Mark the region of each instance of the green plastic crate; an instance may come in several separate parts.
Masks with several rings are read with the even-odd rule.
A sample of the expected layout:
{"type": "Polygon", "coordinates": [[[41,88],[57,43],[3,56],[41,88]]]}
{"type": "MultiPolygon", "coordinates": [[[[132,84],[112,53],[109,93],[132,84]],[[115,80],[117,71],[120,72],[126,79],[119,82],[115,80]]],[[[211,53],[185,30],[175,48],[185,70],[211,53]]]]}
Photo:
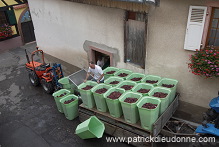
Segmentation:
{"type": "MultiPolygon", "coordinates": [[[[142,96],[147,96],[150,94],[146,93],[143,93],[137,92],[138,90],[143,89],[150,89],[151,90],[154,86],[152,84],[140,83],[138,84],[136,84],[135,87],[133,87],[132,91],[135,92],[142,94],[142,96]]],[[[149,92],[150,92],[150,91],[149,90],[149,92]]]]}
{"type": "MultiPolygon", "coordinates": [[[[132,81],[126,80],[123,81],[115,87],[120,88],[124,85],[132,85],[134,87],[132,89],[128,90],[125,91],[132,91],[132,90],[137,83],[132,81]]],[[[123,89],[123,88],[122,87],[122,89],[123,89]]]]}
{"type": "Polygon", "coordinates": [[[170,99],[170,103],[174,100],[176,93],[176,92],[178,81],[174,79],[164,78],[163,79],[162,78],[158,84],[158,86],[162,86],[162,84],[174,84],[174,87],[170,88],[167,88],[171,90],[170,99]]]}
{"type": "Polygon", "coordinates": [[[59,112],[64,113],[63,109],[61,105],[60,100],[70,94],[70,91],[66,89],[63,89],[59,90],[53,93],[52,96],[54,97],[57,108],[59,112]],[[59,96],[63,94],[66,93],[64,96],[58,97],[59,96]]]}
{"type": "Polygon", "coordinates": [[[58,81],[61,85],[62,83],[63,89],[67,89],[71,88],[70,85],[69,78],[68,77],[64,77],[58,80],[58,81]]]}
{"type": "Polygon", "coordinates": [[[82,139],[97,138],[101,138],[103,135],[105,128],[104,124],[95,116],[91,116],[90,118],[83,122],[78,125],[75,131],[75,135],[76,134],[82,139]]]}
{"type": "Polygon", "coordinates": [[[123,94],[119,99],[119,100],[121,103],[122,109],[124,116],[126,122],[134,124],[138,122],[139,118],[139,114],[138,109],[136,104],[138,103],[142,96],[141,94],[132,92],[127,92],[123,94]],[[139,99],[134,103],[128,103],[124,102],[125,99],[129,97],[135,98],[139,99]]]}
{"type": "MultiPolygon", "coordinates": [[[[103,95],[106,101],[109,111],[111,116],[118,118],[121,117],[122,113],[123,115],[122,110],[121,104],[119,100],[120,99],[111,99],[107,97],[113,92],[119,92],[123,94],[124,92],[125,94],[125,90],[121,88],[111,87],[113,88],[111,88],[103,95]]],[[[120,98],[122,96],[121,94],[120,98]]]]}
{"type": "Polygon", "coordinates": [[[65,116],[68,120],[72,120],[78,116],[78,98],[77,96],[73,94],[69,94],[69,95],[61,99],[60,102],[62,106],[65,116]],[[64,104],[65,101],[70,100],[73,99],[75,100],[67,104],[64,104]]]}
{"type": "MultiPolygon", "coordinates": [[[[146,83],[147,80],[158,81],[158,82],[153,84],[151,85],[157,86],[160,80],[163,79],[159,76],[153,75],[146,75],[142,80],[141,82],[144,83],[146,83]]],[[[149,83],[148,83],[146,84],[151,84],[149,83]]]]}
{"type": "Polygon", "coordinates": [[[124,80],[123,78],[118,78],[120,77],[111,76],[113,77],[109,77],[106,81],[105,79],[104,83],[109,85],[113,87],[117,86],[120,82],[124,80]],[[114,81],[119,81],[119,83],[117,84],[109,84],[114,81]]]}
{"type": "Polygon", "coordinates": [[[130,79],[135,78],[143,78],[138,81],[134,81],[134,82],[139,83],[141,83],[141,81],[145,76],[145,74],[137,73],[133,73],[129,75],[126,79],[127,80],[133,81],[130,79]]]}
{"type": "Polygon", "coordinates": [[[104,84],[99,84],[97,85],[91,90],[93,94],[97,109],[98,110],[102,112],[106,112],[108,111],[108,107],[107,106],[106,101],[103,95],[104,93],[103,94],[99,94],[95,92],[97,90],[103,88],[110,89],[111,87],[110,85],[104,84]]]}
{"type": "Polygon", "coordinates": [[[125,80],[129,75],[133,73],[131,70],[123,69],[121,69],[115,73],[116,74],[114,75],[124,79],[125,80]],[[121,77],[117,75],[121,74],[122,73],[124,73],[129,74],[125,77],[121,77]]]}
{"type": "Polygon", "coordinates": [[[60,79],[59,78],[58,83],[60,83],[62,85],[63,89],[67,89],[68,90],[72,93],[74,93],[74,89],[72,87],[72,85],[71,85],[68,77],[64,77],[60,79]]]}
{"type": "Polygon", "coordinates": [[[114,76],[116,72],[120,70],[119,68],[113,67],[107,67],[107,68],[103,70],[104,76],[104,78],[105,80],[112,76],[114,76]],[[110,71],[116,71],[112,74],[108,74],[106,73],[110,71]]]}
{"type": "Polygon", "coordinates": [[[160,99],[146,96],[147,97],[142,97],[140,101],[137,104],[138,109],[140,117],[140,120],[142,128],[146,129],[147,130],[152,131],[153,126],[154,122],[158,119],[159,115],[160,107],[161,100],[160,99]],[[146,103],[158,104],[156,105],[158,106],[154,109],[142,108],[142,106],[146,103]]]}
{"type": "Polygon", "coordinates": [[[80,93],[82,101],[84,106],[88,108],[92,108],[96,106],[95,105],[93,94],[91,91],[91,89],[89,90],[83,90],[82,88],[86,87],[87,85],[96,86],[97,84],[96,82],[90,81],[85,82],[87,83],[83,83],[78,86],[78,90],[80,93]]]}
{"type": "MultiPolygon", "coordinates": [[[[169,101],[170,103],[169,98],[171,91],[169,89],[162,87],[157,86],[159,87],[155,87],[149,92],[149,96],[153,97],[154,93],[157,92],[161,92],[169,94],[164,98],[159,98],[161,101],[160,111],[159,115],[161,115],[166,109],[169,105],[170,104],[169,101]]],[[[156,96],[155,98],[157,98],[156,96]]]]}

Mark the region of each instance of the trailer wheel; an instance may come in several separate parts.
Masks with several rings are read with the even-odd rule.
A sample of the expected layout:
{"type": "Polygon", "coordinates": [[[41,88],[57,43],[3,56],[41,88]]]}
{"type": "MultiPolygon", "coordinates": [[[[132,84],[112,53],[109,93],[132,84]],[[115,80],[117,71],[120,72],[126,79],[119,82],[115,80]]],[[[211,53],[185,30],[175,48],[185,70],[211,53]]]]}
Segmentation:
{"type": "Polygon", "coordinates": [[[42,79],[41,82],[41,84],[44,90],[47,94],[50,94],[54,92],[54,86],[52,82],[48,82],[44,79],[42,79]]]}
{"type": "Polygon", "coordinates": [[[38,86],[40,83],[40,81],[38,77],[34,71],[30,71],[29,74],[29,79],[32,85],[34,86],[38,86]]]}

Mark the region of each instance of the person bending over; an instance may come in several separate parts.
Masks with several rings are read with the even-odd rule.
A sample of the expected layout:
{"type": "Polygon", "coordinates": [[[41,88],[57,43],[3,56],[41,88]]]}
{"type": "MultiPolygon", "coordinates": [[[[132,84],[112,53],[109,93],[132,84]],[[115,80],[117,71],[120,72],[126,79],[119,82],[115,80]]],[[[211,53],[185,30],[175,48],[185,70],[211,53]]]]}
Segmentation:
{"type": "Polygon", "coordinates": [[[87,74],[85,79],[84,82],[86,82],[91,73],[93,77],[92,81],[96,81],[98,83],[103,83],[104,81],[104,75],[103,71],[101,67],[97,65],[95,65],[95,63],[91,61],[90,63],[89,61],[89,66],[87,74]]]}

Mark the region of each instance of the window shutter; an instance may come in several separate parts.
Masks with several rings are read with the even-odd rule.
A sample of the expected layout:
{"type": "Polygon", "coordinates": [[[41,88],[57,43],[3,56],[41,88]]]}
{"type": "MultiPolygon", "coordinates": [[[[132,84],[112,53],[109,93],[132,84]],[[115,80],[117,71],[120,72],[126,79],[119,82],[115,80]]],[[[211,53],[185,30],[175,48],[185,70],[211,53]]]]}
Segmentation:
{"type": "Polygon", "coordinates": [[[126,31],[127,37],[126,35],[127,42],[126,47],[127,45],[126,54],[126,62],[129,61],[127,62],[133,63],[139,65],[143,68],[145,68],[145,50],[146,52],[145,45],[145,22],[140,21],[132,20],[129,19],[126,23],[127,23],[127,27],[126,31]]]}
{"type": "Polygon", "coordinates": [[[189,12],[187,25],[185,39],[184,45],[184,49],[189,50],[193,50],[200,49],[201,42],[203,31],[205,19],[206,17],[207,7],[201,6],[190,6],[189,12]]]}
{"type": "Polygon", "coordinates": [[[16,18],[15,15],[14,10],[7,10],[6,12],[9,22],[10,25],[14,25],[17,24],[16,18]]]}

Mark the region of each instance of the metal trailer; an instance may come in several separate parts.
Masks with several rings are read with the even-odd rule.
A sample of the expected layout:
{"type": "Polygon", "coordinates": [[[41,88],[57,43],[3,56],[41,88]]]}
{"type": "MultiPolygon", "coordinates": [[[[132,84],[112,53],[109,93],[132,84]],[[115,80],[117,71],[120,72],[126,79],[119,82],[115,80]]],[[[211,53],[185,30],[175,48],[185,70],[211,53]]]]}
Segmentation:
{"type": "MultiPolygon", "coordinates": [[[[71,88],[75,90],[76,92],[77,94],[78,92],[78,88],[77,87],[82,83],[83,83],[87,73],[88,72],[84,69],[82,69],[68,76],[71,86],[71,88]]],[[[90,75],[88,78],[88,80],[91,80],[93,77],[90,75]]]]}
{"type": "MultiPolygon", "coordinates": [[[[115,118],[110,115],[109,112],[101,112],[99,111],[95,108],[89,109],[83,106],[83,104],[79,105],[79,118],[81,122],[82,122],[88,119],[89,117],[94,115],[102,121],[105,125],[105,133],[106,133],[115,137],[126,137],[126,138],[130,137],[134,138],[143,137],[150,137],[150,136],[154,137],[158,135],[167,122],[172,116],[175,111],[176,111],[178,104],[179,94],[177,94],[173,102],[169,106],[166,110],[157,120],[153,125],[153,127],[152,131],[146,130],[142,128],[139,121],[135,124],[131,124],[125,121],[123,116],[119,118],[115,118]]],[[[151,146],[151,143],[146,142],[142,141],[143,142],[131,142],[129,143],[135,146],[151,146]]]]}
{"type": "MultiPolygon", "coordinates": [[[[130,124],[125,121],[123,116],[120,118],[115,118],[110,115],[109,112],[101,112],[99,111],[95,108],[89,109],[83,106],[83,103],[79,105],[79,118],[81,122],[82,122],[88,119],[89,117],[94,115],[100,119],[105,125],[105,133],[106,133],[115,137],[133,137],[131,138],[140,137],[148,137],[152,136],[153,137],[158,136],[159,132],[160,133],[165,136],[196,136],[195,133],[187,134],[180,133],[171,131],[170,129],[162,129],[166,127],[168,128],[166,125],[170,120],[176,110],[178,106],[179,100],[179,93],[177,93],[174,100],[168,107],[165,111],[157,120],[153,125],[153,127],[152,131],[146,130],[142,128],[139,121],[135,124],[130,124]]],[[[86,75],[86,71],[83,69],[79,71],[74,73],[69,76],[69,79],[75,91],[77,91],[77,86],[81,84],[83,82],[86,75]]],[[[153,146],[153,144],[149,142],[131,142],[129,143],[135,146],[153,146]]],[[[193,124],[193,123],[176,118],[174,118],[174,121],[179,121],[183,123],[184,124],[191,124],[193,125],[188,125],[194,127],[198,126],[193,124]]],[[[88,79],[90,80],[92,78],[91,75],[88,79]]]]}

